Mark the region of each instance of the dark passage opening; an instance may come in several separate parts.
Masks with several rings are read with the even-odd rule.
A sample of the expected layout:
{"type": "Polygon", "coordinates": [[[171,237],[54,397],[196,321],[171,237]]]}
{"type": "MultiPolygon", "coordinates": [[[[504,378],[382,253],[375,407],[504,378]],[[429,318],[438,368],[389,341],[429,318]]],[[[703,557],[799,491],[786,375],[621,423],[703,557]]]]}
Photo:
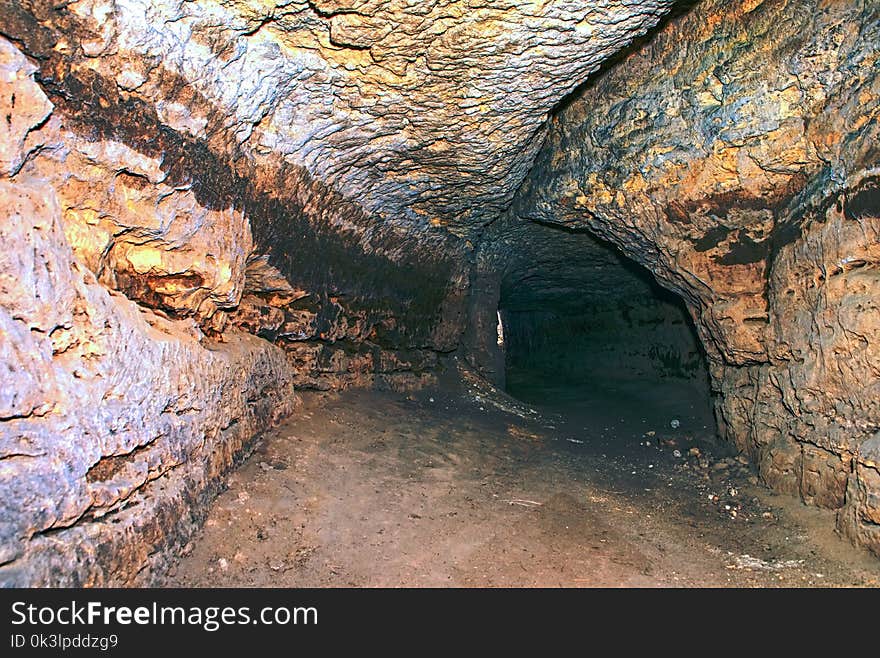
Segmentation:
{"type": "Polygon", "coordinates": [[[715,424],[711,406],[708,372],[704,352],[684,304],[677,296],[658,285],[649,272],[618,252],[616,248],[582,232],[570,232],[551,227],[532,224],[520,230],[519,254],[506,264],[500,292],[499,315],[505,359],[507,392],[522,401],[563,411],[566,415],[580,414],[616,427],[637,438],[650,428],[678,425],[684,430],[714,435],[715,424]]]}

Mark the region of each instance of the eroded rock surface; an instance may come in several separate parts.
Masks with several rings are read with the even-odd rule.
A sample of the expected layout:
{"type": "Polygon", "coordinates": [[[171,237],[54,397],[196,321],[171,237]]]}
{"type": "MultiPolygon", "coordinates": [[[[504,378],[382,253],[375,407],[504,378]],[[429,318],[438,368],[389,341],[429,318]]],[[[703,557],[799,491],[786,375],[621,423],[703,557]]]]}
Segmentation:
{"type": "Polygon", "coordinates": [[[587,289],[590,272],[619,266],[530,220],[588,230],[620,248],[686,301],[710,358],[721,429],[758,464],[767,484],[840,511],[840,527],[856,541],[880,551],[877,340],[878,184],[878,10],[876,5],[805,0],[704,0],[610,65],[608,60],[667,17],[673,0],[577,2],[446,0],[416,3],[394,0],[252,1],[83,0],[57,6],[36,0],[0,1],[0,195],[4,251],[0,256],[0,477],[2,578],[16,584],[126,584],[148,582],[160,572],[163,556],[190,533],[223,473],[255,433],[294,407],[293,388],[414,387],[433,382],[443,355],[461,349],[491,376],[503,368],[495,342],[498,303],[516,306],[538,289],[559,303],[587,289]]]}
{"type": "Polygon", "coordinates": [[[238,147],[261,154],[275,153],[385,220],[454,226],[460,233],[491,218],[511,197],[541,143],[547,112],[602,62],[636,36],[651,27],[669,8],[673,0],[654,0],[638,3],[610,0],[584,4],[566,0],[532,1],[435,0],[415,3],[402,0],[334,0],[321,2],[226,0],[193,3],[156,0],[89,0],[72,4],[71,11],[95,32],[80,42],[83,51],[109,80],[154,102],[164,124],[203,140],[222,127],[238,147]],[[168,96],[168,79],[207,104],[195,109],[190,97],[168,96]]]}
{"type": "Polygon", "coordinates": [[[400,388],[431,383],[440,353],[456,349],[464,321],[471,244],[454,235],[474,232],[510,200],[540,143],[547,111],[604,59],[657,22],[671,2],[604,2],[586,9],[567,3],[314,3],[90,1],[55,6],[26,0],[2,2],[2,108],[6,121],[1,158],[9,250],[4,261],[4,349],[10,368],[4,388],[4,500],[12,501],[4,519],[2,560],[11,583],[61,582],[59,564],[74,582],[111,583],[143,571],[150,548],[176,542],[175,531],[154,525],[160,515],[183,516],[184,498],[198,499],[259,426],[286,412],[293,403],[292,385],[324,389],[367,384],[400,388]],[[80,538],[83,552],[67,564],[41,536],[80,538]],[[91,523],[113,513],[120,530],[91,523]],[[275,343],[285,351],[241,335],[241,329],[275,343]],[[137,498],[141,515],[121,514],[137,498]],[[152,490],[177,491],[149,499],[152,490]],[[110,548],[95,556],[96,541],[110,548]]]}
{"type": "Polygon", "coordinates": [[[877,203],[880,11],[874,3],[753,1],[703,2],[579,92],[553,120],[549,139],[519,196],[518,215],[592,230],[653,271],[658,278],[687,301],[712,361],[718,416],[725,434],[756,461],[766,482],[778,490],[799,493],[806,502],[841,509],[840,526],[860,542],[880,553],[880,525],[876,523],[877,470],[862,452],[880,426],[878,347],[880,320],[878,274],[880,207],[877,203]]]}
{"type": "MultiPolygon", "coordinates": [[[[246,334],[230,333],[223,344],[207,340],[193,319],[169,320],[102,286],[66,232],[79,224],[64,217],[70,211],[69,191],[56,175],[59,148],[48,145],[58,134],[46,120],[53,109],[32,79],[33,69],[10,43],[0,40],[0,59],[4,72],[2,103],[16,121],[6,122],[25,138],[7,142],[19,149],[6,152],[0,187],[3,250],[0,256],[0,348],[4,354],[0,402],[0,579],[5,584],[119,585],[150,582],[152,567],[161,565],[160,549],[172,547],[188,536],[202,507],[193,503],[208,493],[253,435],[290,411],[295,401],[289,362],[282,350],[246,334]]],[[[89,198],[104,199],[94,207],[111,217],[125,217],[112,202],[114,178],[95,177],[77,209],[90,205],[89,198]]],[[[243,254],[235,239],[223,242],[238,257],[243,254]]],[[[140,224],[161,219],[144,211],[138,214],[140,224]]],[[[197,229],[193,246],[212,232],[197,229]]],[[[94,169],[103,173],[107,155],[94,169]]]]}

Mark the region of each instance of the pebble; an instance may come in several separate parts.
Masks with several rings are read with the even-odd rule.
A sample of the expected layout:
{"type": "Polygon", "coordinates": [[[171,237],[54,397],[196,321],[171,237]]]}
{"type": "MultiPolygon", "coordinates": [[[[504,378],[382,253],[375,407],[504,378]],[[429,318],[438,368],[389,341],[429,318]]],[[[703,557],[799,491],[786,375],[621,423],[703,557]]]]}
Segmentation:
{"type": "Polygon", "coordinates": [[[224,558],[219,558],[218,560],[218,564],[221,570],[223,571],[227,571],[228,569],[228,561],[224,558]]]}
{"type": "Polygon", "coordinates": [[[680,426],[680,421],[677,419],[673,419],[670,423],[670,427],[673,429],[678,429],[680,426]]]}

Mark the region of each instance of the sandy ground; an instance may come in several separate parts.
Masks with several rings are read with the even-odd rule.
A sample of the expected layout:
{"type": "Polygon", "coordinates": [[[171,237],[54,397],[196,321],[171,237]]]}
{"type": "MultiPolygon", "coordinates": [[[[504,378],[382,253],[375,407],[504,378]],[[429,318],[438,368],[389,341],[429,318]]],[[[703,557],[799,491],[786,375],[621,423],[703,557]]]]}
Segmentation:
{"type": "Polygon", "coordinates": [[[228,490],[217,499],[202,533],[187,548],[187,556],[171,571],[169,586],[339,587],[534,586],[877,586],[880,582],[880,562],[833,535],[833,513],[805,507],[791,498],[775,496],[759,485],[749,470],[712,443],[711,421],[704,403],[675,386],[641,390],[625,385],[604,387],[586,399],[556,397],[545,391],[538,401],[556,401],[555,406],[518,403],[474,382],[410,395],[367,391],[306,395],[303,410],[288,423],[266,434],[243,466],[228,478],[228,490]]]}

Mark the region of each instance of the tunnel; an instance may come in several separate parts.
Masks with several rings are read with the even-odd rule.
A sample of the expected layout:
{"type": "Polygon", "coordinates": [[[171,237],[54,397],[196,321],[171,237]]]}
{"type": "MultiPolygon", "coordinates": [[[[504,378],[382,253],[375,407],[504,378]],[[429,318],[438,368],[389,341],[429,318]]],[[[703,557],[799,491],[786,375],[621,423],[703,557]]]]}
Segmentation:
{"type": "Polygon", "coordinates": [[[702,427],[712,418],[708,369],[703,349],[685,305],[677,296],[658,285],[650,273],[619,253],[612,245],[603,243],[584,231],[567,233],[557,228],[535,225],[513,259],[507,260],[501,280],[498,312],[500,340],[505,362],[505,390],[512,396],[534,404],[575,403],[617,407],[625,416],[649,407],[658,410],[665,407],[668,422],[687,412],[695,424],[699,418],[702,427]]]}
{"type": "Polygon", "coordinates": [[[872,586],[880,579],[880,202],[880,72],[880,7],[874,2],[799,0],[683,0],[475,3],[458,0],[284,0],[85,0],[47,5],[36,0],[0,0],[0,585],[5,587],[258,588],[872,586]]]}

